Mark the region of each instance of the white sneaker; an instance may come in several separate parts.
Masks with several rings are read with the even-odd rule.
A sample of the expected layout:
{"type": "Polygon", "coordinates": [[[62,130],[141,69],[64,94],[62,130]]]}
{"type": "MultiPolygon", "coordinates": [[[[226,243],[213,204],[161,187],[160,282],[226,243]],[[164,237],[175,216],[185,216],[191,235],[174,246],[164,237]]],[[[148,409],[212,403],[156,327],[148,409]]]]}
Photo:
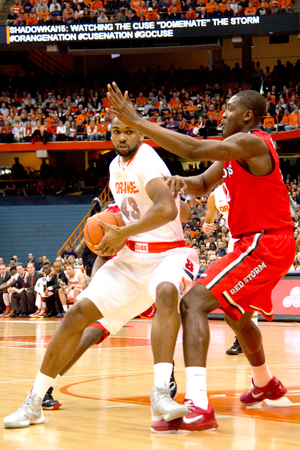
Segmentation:
{"type": "Polygon", "coordinates": [[[44,423],[45,421],[42,408],[42,399],[36,394],[30,393],[27,398],[23,405],[19,407],[17,411],[8,416],[3,419],[4,427],[7,428],[20,428],[27,427],[31,425],[44,423]]]}
{"type": "Polygon", "coordinates": [[[186,406],[178,404],[171,398],[170,393],[170,389],[168,386],[161,388],[155,386],[152,390],[150,395],[151,407],[152,419],[154,422],[162,420],[169,421],[185,416],[189,412],[186,406]]]}

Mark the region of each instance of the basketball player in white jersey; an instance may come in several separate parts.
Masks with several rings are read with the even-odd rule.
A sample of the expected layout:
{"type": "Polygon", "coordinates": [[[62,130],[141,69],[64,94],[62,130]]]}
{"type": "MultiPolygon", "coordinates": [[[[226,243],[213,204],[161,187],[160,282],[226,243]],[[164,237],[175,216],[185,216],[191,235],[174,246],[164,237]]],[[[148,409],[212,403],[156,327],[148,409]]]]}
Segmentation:
{"type": "Polygon", "coordinates": [[[73,264],[67,263],[66,268],[66,276],[68,280],[68,284],[66,289],[62,288],[59,289],[59,297],[63,307],[64,311],[67,312],[67,300],[71,301],[76,302],[78,296],[82,291],[85,286],[85,275],[79,270],[75,270],[73,264]]]}
{"type": "Polygon", "coordinates": [[[67,313],[61,325],[51,339],[42,365],[31,392],[26,401],[17,411],[4,419],[4,428],[19,428],[44,422],[41,400],[59,373],[74,354],[86,327],[100,318],[104,327],[113,334],[117,333],[127,321],[144,311],[155,301],[157,309],[153,322],[151,340],[154,359],[154,387],[151,393],[151,402],[152,416],[154,422],[162,420],[169,421],[182,417],[188,413],[187,406],[177,404],[170,396],[169,382],[173,367],[173,355],[180,322],[178,311],[180,299],[191,286],[198,273],[199,265],[198,255],[194,249],[186,248],[179,213],[179,199],[174,200],[172,194],[164,181],[164,177],[169,176],[169,170],[153,149],[143,142],[143,136],[133,128],[124,125],[115,117],[112,122],[112,142],[119,155],[110,164],[110,187],[116,202],[121,210],[127,226],[121,228],[101,223],[107,232],[98,247],[99,255],[115,254],[123,242],[128,243],[117,255],[98,270],[88,286],[77,298],[77,302],[67,313]]]}
{"type": "MultiPolygon", "coordinates": [[[[222,183],[209,195],[207,203],[207,212],[205,217],[205,221],[203,224],[202,229],[208,236],[216,231],[216,226],[213,224],[218,210],[222,214],[228,226],[229,203],[227,199],[227,195],[225,187],[222,183]]],[[[233,344],[226,352],[226,354],[231,355],[237,355],[240,353],[244,353],[237,337],[236,336],[233,344]]],[[[233,239],[229,229],[230,238],[227,252],[232,252],[234,248],[234,244],[238,239],[233,239]]],[[[258,315],[257,311],[255,311],[252,318],[253,322],[258,326],[258,315]]]]}

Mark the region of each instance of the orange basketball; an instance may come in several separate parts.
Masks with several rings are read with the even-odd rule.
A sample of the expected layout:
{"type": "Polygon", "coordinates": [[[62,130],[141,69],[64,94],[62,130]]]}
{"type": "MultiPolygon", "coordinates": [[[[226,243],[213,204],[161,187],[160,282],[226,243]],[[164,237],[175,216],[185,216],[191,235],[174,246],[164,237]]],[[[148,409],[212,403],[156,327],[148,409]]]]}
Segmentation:
{"type": "MultiPolygon", "coordinates": [[[[105,223],[111,224],[120,227],[122,227],[126,225],[122,218],[119,214],[112,213],[112,212],[105,211],[94,215],[87,220],[84,230],[84,239],[86,244],[92,252],[97,253],[97,250],[95,246],[99,244],[103,238],[106,230],[99,224],[98,219],[105,223]]],[[[119,247],[117,251],[120,251],[124,247],[125,243],[119,247]]]]}

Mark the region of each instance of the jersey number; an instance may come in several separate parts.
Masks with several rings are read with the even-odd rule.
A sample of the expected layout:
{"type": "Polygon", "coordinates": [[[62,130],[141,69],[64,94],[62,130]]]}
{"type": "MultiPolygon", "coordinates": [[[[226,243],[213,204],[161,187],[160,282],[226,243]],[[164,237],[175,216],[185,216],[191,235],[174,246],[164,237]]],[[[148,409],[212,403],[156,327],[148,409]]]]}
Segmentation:
{"type": "Polygon", "coordinates": [[[187,264],[186,262],[185,268],[191,272],[193,272],[194,268],[194,266],[192,262],[188,259],[187,260],[187,264]]]}
{"type": "Polygon", "coordinates": [[[122,202],[121,206],[121,210],[125,217],[129,220],[130,216],[134,219],[136,220],[140,219],[141,214],[137,204],[134,198],[130,197],[125,197],[122,202]],[[129,207],[132,210],[130,211],[129,212],[129,207]]]}

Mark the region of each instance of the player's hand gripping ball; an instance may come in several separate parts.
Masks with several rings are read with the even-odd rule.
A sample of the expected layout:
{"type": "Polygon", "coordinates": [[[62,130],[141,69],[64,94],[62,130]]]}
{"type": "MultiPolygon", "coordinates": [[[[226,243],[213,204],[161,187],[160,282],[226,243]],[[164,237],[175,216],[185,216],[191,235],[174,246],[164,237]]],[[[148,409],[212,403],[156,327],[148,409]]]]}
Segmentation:
{"type": "MultiPolygon", "coordinates": [[[[102,240],[105,234],[105,229],[99,224],[98,219],[105,223],[106,223],[120,227],[122,227],[126,225],[122,218],[119,214],[112,213],[112,212],[105,211],[94,215],[87,220],[84,230],[84,238],[85,242],[88,247],[92,252],[97,253],[98,251],[96,247],[102,240]]],[[[125,246],[126,242],[125,242],[116,250],[119,251],[125,246]]]]}

